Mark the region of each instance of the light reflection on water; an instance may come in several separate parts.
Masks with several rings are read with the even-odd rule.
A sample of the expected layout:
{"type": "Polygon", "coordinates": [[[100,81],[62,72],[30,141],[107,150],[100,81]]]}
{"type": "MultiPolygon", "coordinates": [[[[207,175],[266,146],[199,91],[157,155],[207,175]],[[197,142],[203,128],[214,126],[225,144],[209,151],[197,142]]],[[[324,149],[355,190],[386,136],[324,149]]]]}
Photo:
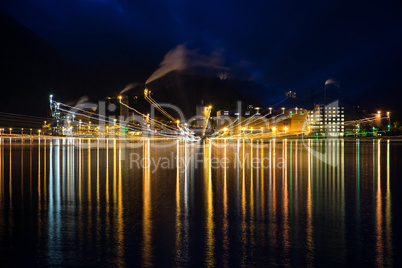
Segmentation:
{"type": "Polygon", "coordinates": [[[254,265],[349,265],[364,264],[381,266],[394,264],[393,211],[391,193],[393,174],[398,163],[397,150],[401,143],[388,140],[265,140],[254,140],[252,145],[248,140],[221,140],[218,147],[206,140],[199,144],[177,141],[165,148],[155,146],[155,141],[147,139],[140,141],[137,147],[128,147],[116,139],[66,139],[18,140],[0,139],[0,219],[1,263],[20,264],[27,261],[41,265],[86,265],[93,264],[122,266],[137,265],[148,266],[160,264],[173,266],[202,264],[207,266],[254,265]],[[306,147],[322,153],[322,160],[307,152],[306,147]],[[133,163],[132,153],[140,157],[144,161],[133,163]],[[27,255],[25,260],[17,257],[22,252],[27,255]]]}

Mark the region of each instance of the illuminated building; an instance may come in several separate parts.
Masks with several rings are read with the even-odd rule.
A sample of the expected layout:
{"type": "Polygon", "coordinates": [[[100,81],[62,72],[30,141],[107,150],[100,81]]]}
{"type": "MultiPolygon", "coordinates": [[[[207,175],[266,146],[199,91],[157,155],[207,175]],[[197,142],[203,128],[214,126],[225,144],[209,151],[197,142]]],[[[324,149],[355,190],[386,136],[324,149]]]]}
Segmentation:
{"type": "Polygon", "coordinates": [[[311,130],[313,133],[317,133],[323,136],[336,137],[343,136],[345,131],[344,126],[344,118],[345,116],[344,111],[344,107],[339,106],[339,101],[335,101],[325,106],[323,105],[316,105],[313,111],[310,111],[307,120],[308,125],[311,126],[311,130]]]}

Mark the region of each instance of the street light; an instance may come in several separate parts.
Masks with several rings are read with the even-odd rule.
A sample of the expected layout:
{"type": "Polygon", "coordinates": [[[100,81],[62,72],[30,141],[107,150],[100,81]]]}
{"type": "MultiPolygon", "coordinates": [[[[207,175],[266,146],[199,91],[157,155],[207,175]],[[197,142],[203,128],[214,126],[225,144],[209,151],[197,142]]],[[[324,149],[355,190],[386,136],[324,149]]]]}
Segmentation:
{"type": "Polygon", "coordinates": [[[270,113],[268,114],[272,114],[272,107],[269,107],[270,113]]]}
{"type": "Polygon", "coordinates": [[[388,110],[387,114],[388,122],[388,133],[390,130],[390,113],[388,110]]]}
{"type": "Polygon", "coordinates": [[[285,108],[284,107],[280,108],[282,109],[282,114],[285,114],[285,108]]]}
{"type": "Polygon", "coordinates": [[[12,128],[9,128],[10,134],[11,136],[12,132],[12,128]]]}

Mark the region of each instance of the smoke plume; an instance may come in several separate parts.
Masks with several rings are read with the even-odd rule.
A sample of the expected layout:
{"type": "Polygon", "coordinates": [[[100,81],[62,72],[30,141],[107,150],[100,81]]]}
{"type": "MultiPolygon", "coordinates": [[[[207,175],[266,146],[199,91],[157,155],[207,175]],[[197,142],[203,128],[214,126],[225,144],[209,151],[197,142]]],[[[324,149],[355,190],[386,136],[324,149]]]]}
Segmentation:
{"type": "Polygon", "coordinates": [[[126,85],[124,89],[119,93],[122,94],[134,88],[140,84],[137,83],[130,83],[126,85]]]}
{"type": "Polygon", "coordinates": [[[159,68],[150,76],[146,82],[147,84],[157,79],[162,77],[168,73],[172,71],[190,70],[199,68],[212,70],[219,71],[228,70],[228,68],[223,65],[224,61],[222,56],[220,52],[218,51],[213,52],[211,55],[202,55],[196,50],[192,50],[188,49],[185,45],[181,44],[176,47],[168,52],[164,57],[163,61],[159,64],[159,68]]]}
{"type": "Polygon", "coordinates": [[[94,111],[97,109],[97,104],[89,102],[87,101],[89,100],[87,96],[82,96],[77,102],[75,105],[75,108],[84,109],[90,109],[94,111]]]}

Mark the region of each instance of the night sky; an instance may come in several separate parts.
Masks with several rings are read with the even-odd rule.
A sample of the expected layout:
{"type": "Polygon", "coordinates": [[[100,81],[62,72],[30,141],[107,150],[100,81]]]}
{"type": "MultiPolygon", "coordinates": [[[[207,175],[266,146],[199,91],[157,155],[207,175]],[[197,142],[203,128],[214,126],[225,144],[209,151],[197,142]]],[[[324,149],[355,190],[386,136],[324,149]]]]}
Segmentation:
{"type": "MultiPolygon", "coordinates": [[[[357,99],[364,96],[370,101],[379,101],[381,105],[394,99],[401,83],[402,37],[402,4],[398,1],[213,1],[207,0],[199,1],[171,0],[159,1],[91,0],[50,1],[46,0],[11,0],[2,2],[1,10],[49,42],[64,60],[86,64],[131,64],[147,66],[156,69],[166,53],[181,44],[190,49],[196,49],[200,55],[219,55],[225,68],[236,78],[255,81],[270,89],[302,91],[321,87],[328,78],[336,79],[344,90],[357,99]],[[381,97],[376,98],[379,88],[381,97]]],[[[270,95],[262,91],[263,100],[269,102],[270,95]]]]}

